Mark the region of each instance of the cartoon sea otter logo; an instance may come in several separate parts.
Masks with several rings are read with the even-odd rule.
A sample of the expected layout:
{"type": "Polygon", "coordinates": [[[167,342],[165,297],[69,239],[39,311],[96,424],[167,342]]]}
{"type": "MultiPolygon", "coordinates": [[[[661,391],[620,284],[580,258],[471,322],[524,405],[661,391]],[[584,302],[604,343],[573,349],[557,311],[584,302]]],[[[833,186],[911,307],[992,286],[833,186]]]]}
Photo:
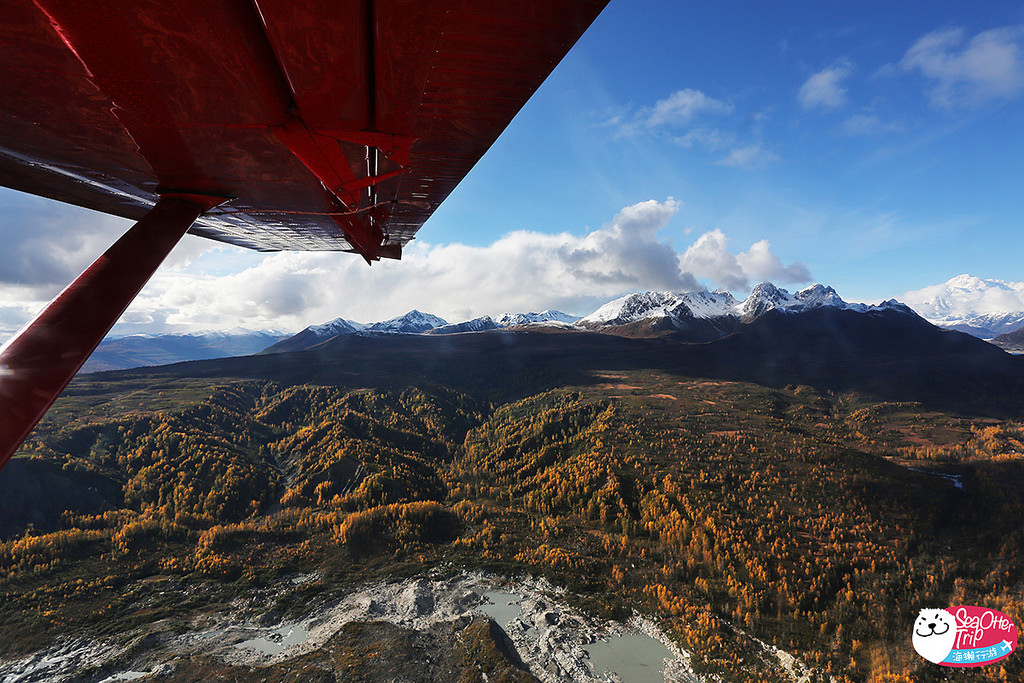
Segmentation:
{"type": "Polygon", "coordinates": [[[957,626],[953,615],[945,609],[935,609],[929,608],[921,610],[913,628],[913,645],[917,653],[929,661],[937,664],[944,661],[952,650],[956,640],[957,626]]]}

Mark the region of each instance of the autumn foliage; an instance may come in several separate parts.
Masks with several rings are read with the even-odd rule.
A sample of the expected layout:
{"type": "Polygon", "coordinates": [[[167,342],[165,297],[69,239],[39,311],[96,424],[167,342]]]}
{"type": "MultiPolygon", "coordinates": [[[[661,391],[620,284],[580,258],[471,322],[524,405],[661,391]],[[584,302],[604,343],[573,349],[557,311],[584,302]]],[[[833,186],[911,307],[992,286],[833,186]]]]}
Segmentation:
{"type": "MultiPolygon", "coordinates": [[[[251,381],[212,383],[201,396],[155,411],[127,406],[115,415],[67,402],[64,422],[45,425],[20,457],[56,462],[68,476],[87,471],[119,482],[123,497],[101,513],[66,513],[57,529],[27,529],[0,543],[0,614],[17,634],[85,628],[94,613],[133,618],[131,593],[117,590],[151,576],[258,586],[263,574],[302,569],[380,567],[383,560],[427,566],[456,564],[544,574],[575,592],[595,612],[623,618],[635,609],[656,617],[693,654],[696,667],[735,680],[783,680],[782,671],[760,643],[793,652],[822,675],[850,681],[902,681],[921,674],[922,662],[907,645],[910,619],[922,605],[989,604],[1022,622],[1024,608],[1024,425],[930,411],[915,403],[875,403],[862,396],[829,394],[807,387],[769,389],[752,384],[701,381],[638,372],[599,377],[590,385],[539,392],[498,405],[441,387],[364,390],[251,381]]],[[[1010,680],[1023,673],[1010,659],[1004,667],[979,671],[976,680],[1010,680]]]]}

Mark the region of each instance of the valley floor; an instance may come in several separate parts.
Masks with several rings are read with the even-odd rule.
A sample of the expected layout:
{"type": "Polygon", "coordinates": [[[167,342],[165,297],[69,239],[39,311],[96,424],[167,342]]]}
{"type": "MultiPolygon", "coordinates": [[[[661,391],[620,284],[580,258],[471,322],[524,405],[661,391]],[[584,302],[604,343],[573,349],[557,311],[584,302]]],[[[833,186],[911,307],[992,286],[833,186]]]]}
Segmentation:
{"type": "MultiPolygon", "coordinates": [[[[627,680],[705,681],[689,669],[689,657],[651,622],[637,616],[625,623],[594,619],[564,601],[564,592],[541,579],[508,580],[478,572],[460,573],[435,571],[431,576],[370,584],[299,618],[271,624],[238,620],[238,614],[204,615],[183,633],[159,623],[103,641],[86,639],[64,640],[41,652],[0,663],[0,676],[5,683],[73,678],[98,682],[150,678],[182,680],[201,674],[244,678],[285,676],[308,681],[332,673],[346,681],[357,675],[370,681],[375,666],[387,676],[404,680],[455,680],[459,675],[485,673],[492,679],[508,676],[525,680],[598,682],[616,680],[619,673],[596,668],[588,651],[627,637],[633,649],[615,655],[627,680]],[[442,664],[446,652],[464,655],[442,664]],[[342,650],[345,656],[325,658],[324,653],[342,650]]],[[[320,580],[314,575],[291,578],[279,591],[320,580]]]]}
{"type": "Polygon", "coordinates": [[[771,681],[1017,681],[1024,673],[1020,656],[973,672],[941,670],[919,658],[909,645],[910,620],[925,605],[988,604],[1022,623],[1024,608],[1024,425],[1014,421],[795,385],[778,388],[648,370],[590,371],[584,383],[564,384],[557,375],[519,373],[504,398],[420,381],[414,386],[373,387],[143,374],[79,379],[50,413],[0,484],[7,540],[0,543],[0,655],[5,676],[95,681],[147,674],[181,681],[209,677],[329,680],[328,673],[350,681],[399,667],[413,680],[542,680],[598,678],[582,651],[602,636],[637,627],[665,643],[674,680],[771,681]],[[521,613],[500,625],[483,614],[488,590],[521,594],[521,613]]]}

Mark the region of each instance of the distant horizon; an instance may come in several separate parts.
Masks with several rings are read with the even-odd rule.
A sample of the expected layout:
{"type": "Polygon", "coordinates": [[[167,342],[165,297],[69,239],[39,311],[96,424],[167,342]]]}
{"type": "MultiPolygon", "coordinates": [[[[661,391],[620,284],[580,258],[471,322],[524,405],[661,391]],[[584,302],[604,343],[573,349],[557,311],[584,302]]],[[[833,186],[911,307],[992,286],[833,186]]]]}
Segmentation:
{"type": "MultiPolygon", "coordinates": [[[[248,328],[243,325],[225,329],[168,330],[160,332],[131,332],[119,333],[116,326],[105,339],[118,339],[136,336],[180,336],[225,333],[250,334],[263,334],[292,336],[308,328],[330,323],[339,319],[362,326],[367,326],[397,319],[415,311],[436,316],[432,311],[414,308],[394,316],[371,321],[359,321],[344,315],[338,315],[326,320],[311,322],[303,327],[290,329],[275,328],[248,328]]],[[[439,315],[449,325],[460,324],[484,317],[497,319],[504,315],[527,314],[539,314],[549,311],[564,314],[579,319],[591,314],[604,305],[636,293],[653,292],[660,290],[636,290],[613,297],[584,314],[547,308],[543,309],[534,307],[529,310],[512,311],[507,309],[497,313],[487,313],[469,318],[455,320],[439,315]]],[[[924,318],[934,322],[942,319],[919,302],[909,303],[898,296],[868,301],[860,301],[843,296],[843,292],[833,288],[844,302],[874,305],[893,299],[908,306],[924,318]]],[[[974,311],[974,315],[1006,313],[1018,313],[1024,316],[1024,282],[1014,282],[989,278],[977,278],[985,282],[996,282],[1016,286],[1021,293],[1023,303],[1017,309],[974,311]]],[[[748,289],[751,293],[759,284],[771,284],[791,294],[806,290],[815,286],[832,287],[827,283],[816,282],[798,287],[784,287],[767,280],[758,283],[748,289]]],[[[713,289],[706,287],[701,289],[686,291],[663,291],[674,294],[727,292],[740,303],[750,294],[739,296],[734,292],[721,287],[713,289]]],[[[976,277],[966,273],[954,276],[945,282],[905,294],[929,292],[959,279],[976,277]]],[[[961,316],[969,315],[961,311],[961,316]]]]}
{"type": "MultiPolygon", "coordinates": [[[[367,265],[355,255],[330,252],[254,252],[187,235],[114,329],[120,335],[237,327],[299,329],[340,316],[358,320],[383,320],[415,308],[460,321],[503,310],[555,309],[578,314],[631,290],[682,291],[703,286],[742,292],[763,279],[791,289],[816,281],[833,286],[847,301],[876,302],[935,287],[962,273],[1006,282],[1024,281],[1024,195],[1018,190],[1024,167],[1024,5],[1015,2],[898,4],[869,1],[845,4],[794,3],[770,8],[749,0],[695,5],[613,0],[492,147],[408,245],[402,261],[367,265]]],[[[127,229],[129,221],[0,189],[0,335],[12,334],[127,229]]]]}

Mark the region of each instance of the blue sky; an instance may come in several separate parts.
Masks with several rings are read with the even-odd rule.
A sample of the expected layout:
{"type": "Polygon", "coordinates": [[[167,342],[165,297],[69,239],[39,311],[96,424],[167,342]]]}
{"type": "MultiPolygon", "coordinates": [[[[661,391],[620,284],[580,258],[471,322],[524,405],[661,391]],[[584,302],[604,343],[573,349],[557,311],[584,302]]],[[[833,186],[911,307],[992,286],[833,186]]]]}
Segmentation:
{"type": "MultiPolygon", "coordinates": [[[[737,248],[765,238],[783,259],[803,261],[813,276],[855,297],[887,297],[964,272],[1021,280],[1022,170],[1024,163],[1024,34],[1024,9],[1018,3],[690,3],[613,1],[581,42],[450,203],[436,215],[431,238],[442,239],[475,212],[497,214],[475,238],[482,241],[519,226],[598,226],[621,207],[644,199],[674,197],[684,205],[662,233],[683,248],[690,234],[720,228],[737,248]],[[654,107],[687,90],[706,97],[705,107],[662,117],[656,125],[644,125],[654,107]],[[945,42],[914,59],[906,55],[921,40],[943,33],[945,42]],[[732,152],[750,151],[748,164],[723,165],[732,152]],[[514,193],[502,186],[509,169],[513,169],[514,193]],[[1008,56],[1014,60],[1010,67],[985,61],[1008,56]]],[[[450,239],[468,239],[452,231],[450,239]]]]}
{"type": "MultiPolygon", "coordinates": [[[[793,289],[817,281],[832,285],[848,300],[880,300],[939,283],[961,273],[1012,281],[1024,280],[1024,229],[1024,4],[1001,2],[673,2],[614,0],[458,189],[425,225],[404,261],[366,267],[359,259],[337,254],[255,254],[188,237],[115,330],[121,332],[205,329],[238,326],[294,329],[340,316],[366,322],[420,308],[453,320],[511,310],[558,308],[583,315],[615,296],[637,289],[729,288],[740,297],[763,278],[793,289]],[[354,302],[350,291],[370,292],[354,302]]],[[[11,332],[124,229],[124,222],[5,191],[0,194],[0,222],[8,247],[0,259],[0,331],[11,332]],[[50,234],[66,235],[68,221],[76,230],[58,246],[40,246],[50,234]]]]}

